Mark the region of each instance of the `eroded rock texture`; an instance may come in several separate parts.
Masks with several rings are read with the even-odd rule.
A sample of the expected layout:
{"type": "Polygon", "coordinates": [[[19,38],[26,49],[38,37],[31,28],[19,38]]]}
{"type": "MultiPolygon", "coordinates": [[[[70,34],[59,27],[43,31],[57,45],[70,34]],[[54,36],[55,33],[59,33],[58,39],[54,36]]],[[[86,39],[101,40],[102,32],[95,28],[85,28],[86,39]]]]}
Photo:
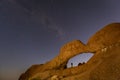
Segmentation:
{"type": "Polygon", "coordinates": [[[87,46],[89,46],[91,52],[95,52],[98,51],[98,50],[110,45],[114,44],[120,41],[120,23],[113,23],[111,24],[110,24],[106,26],[97,32],[91,37],[90,38],[88,41],[87,46]]]}
{"type": "Polygon", "coordinates": [[[64,45],[63,46],[60,50],[60,53],[54,58],[48,62],[44,64],[40,65],[35,65],[31,67],[24,73],[20,76],[19,80],[57,80],[119,80],[120,78],[120,64],[119,66],[120,62],[120,41],[120,23],[113,23],[106,26],[97,32],[89,39],[87,44],[86,45],[84,44],[79,40],[75,40],[68,43],[64,45]],[[79,54],[84,53],[88,53],[86,52],[91,52],[95,53],[93,57],[85,64],[80,66],[69,68],[66,67],[66,65],[69,59],[79,54]]]}

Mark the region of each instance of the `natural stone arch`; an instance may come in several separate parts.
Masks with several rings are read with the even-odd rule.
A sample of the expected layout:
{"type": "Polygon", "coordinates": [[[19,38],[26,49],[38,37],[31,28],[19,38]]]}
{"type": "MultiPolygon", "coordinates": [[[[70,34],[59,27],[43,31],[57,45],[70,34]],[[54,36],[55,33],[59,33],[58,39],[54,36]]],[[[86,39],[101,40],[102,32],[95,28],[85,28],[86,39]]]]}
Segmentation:
{"type": "MultiPolygon", "coordinates": [[[[97,55],[99,55],[99,54],[98,51],[103,50],[101,51],[106,51],[106,46],[112,45],[116,43],[120,42],[120,23],[114,23],[110,24],[106,26],[102,29],[95,33],[96,34],[89,38],[87,45],[86,43],[86,45],[81,42],[80,40],[76,40],[69,42],[63,46],[60,50],[60,53],[57,55],[59,56],[57,56],[48,62],[41,66],[41,65],[36,69],[28,69],[28,71],[25,72],[19,80],[32,80],[33,78],[34,76],[34,78],[40,76],[40,75],[35,76],[37,75],[35,74],[41,73],[45,72],[44,71],[57,70],[61,68],[64,68],[66,65],[69,59],[70,59],[75,56],[79,54],[81,54],[85,52],[85,53],[89,52],[93,52],[98,53],[97,55]],[[33,72],[29,71],[30,70],[32,70],[32,71],[33,72]]],[[[91,69],[93,66],[95,65],[91,65],[91,69]]],[[[97,58],[95,57],[91,59],[97,58]]],[[[95,61],[93,60],[92,60],[93,62],[95,61]]],[[[61,70],[64,71],[64,69],[61,70]]],[[[90,61],[89,64],[91,63],[90,61]]],[[[75,70],[74,68],[73,71],[75,70]]]]}
{"type": "Polygon", "coordinates": [[[42,65],[43,66],[39,65],[41,66],[37,65],[40,67],[38,68],[33,69],[35,70],[31,69],[35,67],[31,67],[22,75],[21,76],[19,80],[23,80],[23,78],[27,80],[28,79],[32,78],[33,77],[38,73],[41,73],[45,71],[55,69],[59,69],[63,70],[65,67],[69,59],[70,59],[75,56],[84,52],[88,52],[87,49],[86,45],[84,44],[79,40],[74,40],[70,42],[69,42],[61,47],[60,52],[57,56],[48,62],[42,65]]]}
{"type": "Polygon", "coordinates": [[[72,41],[67,43],[61,47],[60,52],[58,55],[59,56],[57,56],[50,61],[46,63],[44,69],[42,70],[49,69],[57,69],[64,68],[66,65],[69,59],[70,59],[75,56],[84,52],[88,52],[85,44],[84,44],[79,40],[74,40],[72,41]]]}

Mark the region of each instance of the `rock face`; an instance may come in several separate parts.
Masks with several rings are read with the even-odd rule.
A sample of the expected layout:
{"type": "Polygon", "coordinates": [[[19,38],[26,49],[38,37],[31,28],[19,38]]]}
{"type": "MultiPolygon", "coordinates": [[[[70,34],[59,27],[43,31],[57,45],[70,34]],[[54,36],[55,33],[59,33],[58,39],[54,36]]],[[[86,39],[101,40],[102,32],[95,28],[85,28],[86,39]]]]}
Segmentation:
{"type": "Polygon", "coordinates": [[[73,69],[74,72],[71,77],[71,74],[70,76],[68,75],[64,78],[60,80],[119,80],[120,78],[120,43],[115,43],[117,44],[112,45],[112,48],[111,45],[107,47],[107,50],[106,51],[102,51],[102,49],[98,51],[97,52],[87,63],[83,65],[73,69]]]}
{"type": "Polygon", "coordinates": [[[113,23],[106,26],[97,32],[89,39],[87,44],[86,45],[84,44],[79,40],[75,40],[68,43],[64,45],[63,46],[60,50],[60,53],[54,58],[48,62],[44,64],[40,65],[34,65],[31,67],[24,73],[20,76],[19,80],[119,80],[120,78],[120,50],[119,52],[120,48],[120,23],[113,23]],[[93,52],[94,54],[94,56],[85,64],[78,66],[70,68],[67,68],[66,65],[69,59],[79,54],[83,53],[87,53],[88,52],[93,52]]]}
{"type": "Polygon", "coordinates": [[[113,23],[111,24],[110,24],[106,26],[97,32],[96,31],[95,35],[92,36],[88,41],[87,46],[89,46],[90,47],[90,51],[94,52],[98,51],[98,50],[110,45],[111,45],[120,41],[120,23],[113,23]]]}
{"type": "Polygon", "coordinates": [[[119,46],[112,45],[114,46],[112,48],[108,47],[107,51],[103,52],[101,52],[99,53],[103,55],[100,55],[99,64],[97,65],[96,66],[90,73],[89,78],[88,80],[120,80],[120,44],[119,42],[119,46]]]}

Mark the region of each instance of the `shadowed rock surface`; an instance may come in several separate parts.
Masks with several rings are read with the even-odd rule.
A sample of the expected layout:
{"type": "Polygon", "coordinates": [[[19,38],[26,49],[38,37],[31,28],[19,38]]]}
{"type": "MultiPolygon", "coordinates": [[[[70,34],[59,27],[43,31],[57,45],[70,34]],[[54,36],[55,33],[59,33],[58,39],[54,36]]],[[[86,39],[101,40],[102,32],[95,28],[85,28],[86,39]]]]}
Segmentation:
{"type": "Polygon", "coordinates": [[[64,45],[63,46],[60,50],[60,53],[54,58],[48,62],[44,63],[46,64],[38,65],[34,65],[31,67],[24,73],[20,76],[19,80],[120,80],[120,36],[120,23],[113,23],[104,27],[93,35],[88,41],[87,45],[83,44],[80,40],[75,40],[68,43],[64,45]],[[85,64],[79,66],[68,68],[66,67],[68,60],[77,55],[82,53],[86,53],[88,52],[93,52],[94,54],[94,56],[85,64]]]}

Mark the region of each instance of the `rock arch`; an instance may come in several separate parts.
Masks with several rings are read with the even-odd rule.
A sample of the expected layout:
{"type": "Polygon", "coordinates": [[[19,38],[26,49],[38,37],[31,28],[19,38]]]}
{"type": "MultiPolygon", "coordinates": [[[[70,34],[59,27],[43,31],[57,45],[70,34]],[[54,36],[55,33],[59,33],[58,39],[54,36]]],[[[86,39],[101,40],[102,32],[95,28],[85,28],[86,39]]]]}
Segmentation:
{"type": "MultiPolygon", "coordinates": [[[[40,76],[40,74],[38,75],[36,74],[41,73],[45,71],[49,71],[50,72],[52,70],[60,70],[65,71],[64,68],[66,65],[68,61],[68,60],[77,55],[83,53],[89,53],[87,52],[95,53],[99,53],[97,52],[103,49],[104,49],[103,51],[106,51],[106,47],[114,44],[120,42],[120,23],[113,23],[111,24],[110,24],[106,26],[97,32],[91,37],[89,39],[86,45],[79,40],[74,40],[64,45],[63,46],[60,50],[60,53],[54,58],[48,62],[44,63],[46,64],[41,65],[36,69],[37,68],[33,69],[30,68],[34,68],[32,67],[29,68],[31,69],[28,69],[24,74],[23,73],[19,79],[20,80],[32,80],[33,78],[34,76],[34,78],[40,76]],[[30,71],[31,70],[33,71],[30,71]]],[[[93,60],[94,63],[94,58],[97,58],[96,57],[92,58],[93,60]]],[[[73,70],[75,70],[74,67],[73,70]]],[[[103,52],[101,53],[104,54],[103,52]]]]}

